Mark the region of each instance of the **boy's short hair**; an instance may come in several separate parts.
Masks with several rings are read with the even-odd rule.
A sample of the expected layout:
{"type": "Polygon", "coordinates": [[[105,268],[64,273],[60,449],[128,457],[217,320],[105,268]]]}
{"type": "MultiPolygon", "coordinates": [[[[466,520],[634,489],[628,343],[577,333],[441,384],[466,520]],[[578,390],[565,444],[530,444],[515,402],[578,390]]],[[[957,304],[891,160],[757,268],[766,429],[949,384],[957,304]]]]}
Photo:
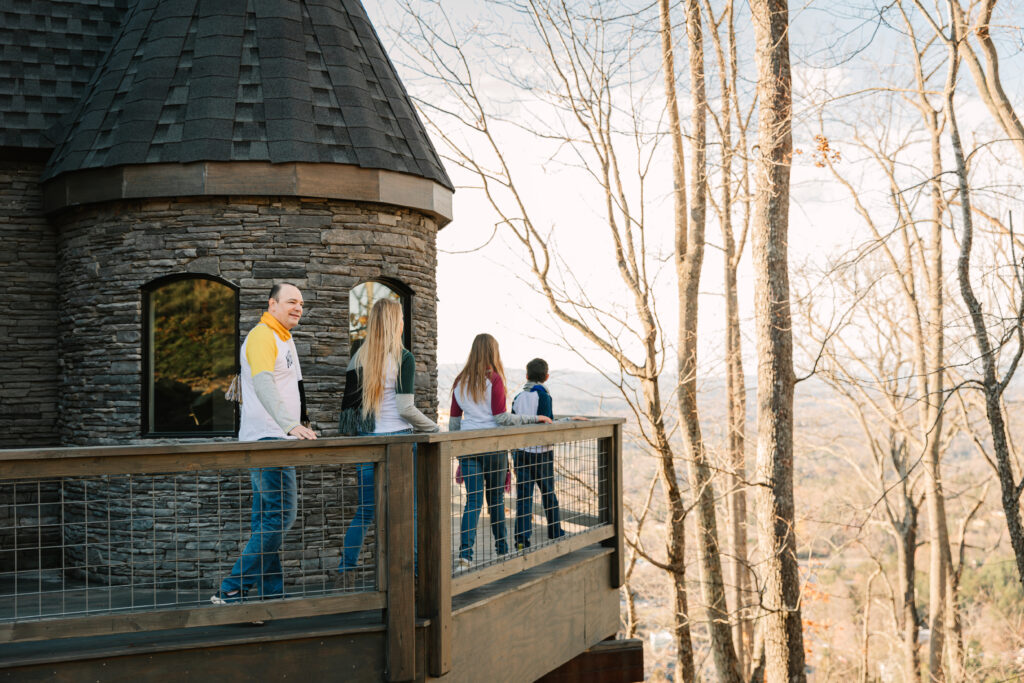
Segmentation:
{"type": "Polygon", "coordinates": [[[526,370],[526,376],[528,381],[540,383],[545,381],[548,375],[548,363],[544,360],[540,358],[535,358],[527,363],[526,370]]]}

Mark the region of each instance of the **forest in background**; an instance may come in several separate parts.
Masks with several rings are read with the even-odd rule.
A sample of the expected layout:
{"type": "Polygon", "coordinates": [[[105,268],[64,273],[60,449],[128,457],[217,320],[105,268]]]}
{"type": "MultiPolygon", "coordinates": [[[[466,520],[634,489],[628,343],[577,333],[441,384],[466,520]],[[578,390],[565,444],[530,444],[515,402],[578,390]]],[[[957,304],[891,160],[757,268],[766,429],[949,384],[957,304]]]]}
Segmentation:
{"type": "Polygon", "coordinates": [[[440,237],[441,254],[494,251],[547,316],[538,335],[572,350],[601,378],[596,411],[629,417],[629,579],[623,593],[623,635],[648,637],[650,679],[738,681],[1001,681],[1024,677],[1022,476],[1014,380],[1024,348],[1024,244],[1013,221],[1024,179],[1024,129],[1020,117],[1024,11],[1015,0],[908,0],[790,5],[783,0],[689,0],[648,3],[553,0],[499,0],[473,5],[395,0],[387,14],[393,53],[476,223],[494,226],[492,235],[440,237]]]}

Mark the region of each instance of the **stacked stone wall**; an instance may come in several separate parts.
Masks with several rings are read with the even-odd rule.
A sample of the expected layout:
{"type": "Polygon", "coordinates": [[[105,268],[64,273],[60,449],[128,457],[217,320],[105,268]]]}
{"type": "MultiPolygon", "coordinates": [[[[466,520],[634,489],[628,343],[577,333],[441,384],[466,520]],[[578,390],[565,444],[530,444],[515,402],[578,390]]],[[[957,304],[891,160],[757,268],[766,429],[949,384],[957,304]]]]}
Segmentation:
{"type": "Polygon", "coordinates": [[[334,435],[348,355],[348,293],[352,287],[371,278],[388,277],[400,280],[412,290],[412,351],[417,361],[417,405],[430,415],[436,414],[436,223],[418,212],[391,207],[321,200],[250,198],[201,198],[166,201],[124,202],[80,208],[59,216],[60,355],[63,366],[60,396],[60,438],[65,445],[123,444],[141,441],[142,286],[158,277],[185,272],[217,275],[239,286],[242,339],[265,309],[270,287],[277,281],[291,281],[301,288],[309,308],[295,334],[314,427],[324,435],[334,435]]]}
{"type": "MultiPolygon", "coordinates": [[[[109,203],[65,211],[54,219],[59,228],[58,249],[61,378],[59,427],[62,444],[79,446],[154,442],[142,438],[142,286],[156,278],[186,272],[219,276],[239,286],[241,337],[254,325],[266,307],[269,290],[276,281],[289,281],[301,288],[308,308],[295,334],[313,427],[323,436],[335,435],[348,355],[348,297],[350,288],[369,279],[384,277],[401,280],[412,292],[412,351],[417,361],[416,404],[429,415],[436,416],[436,222],[420,212],[381,205],[294,198],[207,197],[109,203]]],[[[191,577],[208,586],[226,557],[237,552],[236,541],[219,540],[214,547],[182,550],[180,530],[163,524],[150,529],[140,545],[114,538],[89,540],[86,524],[72,524],[67,528],[68,566],[89,567],[84,573],[114,581],[128,560],[149,567],[158,578],[191,577]]],[[[347,467],[315,473],[318,497],[325,490],[347,491],[329,506],[316,499],[302,499],[308,511],[286,540],[285,565],[293,569],[302,566],[309,576],[336,563],[345,519],[351,518],[355,503],[355,475],[347,467]],[[302,547],[302,528],[317,530],[318,548],[302,547]]],[[[180,506],[201,506],[225,475],[212,472],[162,479],[181,496],[180,506]]],[[[116,478],[104,485],[118,517],[127,511],[131,484],[116,478]]],[[[248,518],[241,515],[225,527],[222,539],[246,539],[248,518]]],[[[91,495],[85,483],[65,483],[65,498],[79,501],[91,495]]]]}
{"type": "Polygon", "coordinates": [[[0,301],[0,448],[56,445],[58,356],[56,332],[57,308],[55,231],[42,214],[39,178],[44,167],[41,162],[0,162],[0,248],[4,252],[0,262],[0,273],[4,294],[0,301]]]}
{"type": "MultiPolygon", "coordinates": [[[[58,382],[56,260],[55,231],[42,214],[40,179],[44,163],[1,161],[0,166],[0,275],[4,293],[0,300],[0,448],[51,446],[57,444],[57,386],[58,382]]],[[[0,483],[0,572],[54,566],[59,562],[59,553],[53,550],[60,545],[59,489],[55,483],[23,482],[19,484],[0,483]]]]}

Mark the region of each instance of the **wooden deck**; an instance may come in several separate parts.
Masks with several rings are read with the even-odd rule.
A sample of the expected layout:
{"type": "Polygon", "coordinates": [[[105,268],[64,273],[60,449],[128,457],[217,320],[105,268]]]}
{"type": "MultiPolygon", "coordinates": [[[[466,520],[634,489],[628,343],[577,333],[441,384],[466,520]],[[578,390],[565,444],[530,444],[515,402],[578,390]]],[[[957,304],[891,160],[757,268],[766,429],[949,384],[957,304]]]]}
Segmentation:
{"type": "Polygon", "coordinates": [[[124,473],[174,472],[260,465],[380,462],[385,476],[378,486],[379,566],[375,587],[341,594],[314,589],[296,597],[220,607],[208,606],[199,593],[155,590],[126,599],[123,587],[91,586],[88,592],[52,572],[39,574],[37,584],[49,590],[14,591],[0,584],[0,676],[5,680],[132,681],[173,675],[180,680],[264,680],[301,677],[307,680],[386,681],[533,681],[568,663],[617,632],[622,567],[620,419],[410,437],[334,439],[311,442],[222,443],[120,448],[0,451],[0,480],[124,473]],[[467,454],[582,440],[593,439],[600,445],[599,484],[602,518],[591,528],[577,527],[566,537],[452,576],[453,509],[451,479],[452,458],[467,454]],[[412,442],[417,441],[418,519],[413,516],[412,442]],[[413,524],[418,524],[419,578],[413,575],[413,524]],[[86,600],[110,607],[102,613],[83,614],[86,600]]]}

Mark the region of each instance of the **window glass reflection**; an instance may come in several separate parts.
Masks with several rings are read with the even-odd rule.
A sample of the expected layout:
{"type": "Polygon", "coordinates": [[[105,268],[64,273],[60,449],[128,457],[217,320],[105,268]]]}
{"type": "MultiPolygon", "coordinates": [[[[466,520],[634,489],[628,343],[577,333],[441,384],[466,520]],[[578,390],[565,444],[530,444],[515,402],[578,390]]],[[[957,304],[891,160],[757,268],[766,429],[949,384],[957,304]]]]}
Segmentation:
{"type": "Polygon", "coordinates": [[[235,291],[230,287],[210,279],[190,278],[170,282],[148,292],[149,328],[149,432],[154,433],[233,433],[235,428],[235,405],[224,397],[236,370],[237,308],[235,291]]]}
{"type": "MultiPolygon", "coordinates": [[[[362,283],[350,290],[349,297],[349,320],[350,352],[354,353],[365,338],[367,330],[368,315],[371,307],[378,299],[389,299],[399,302],[406,309],[406,302],[404,297],[392,288],[380,282],[371,281],[362,283]]],[[[405,329],[404,339],[407,347],[409,343],[409,330],[405,329]]]]}

